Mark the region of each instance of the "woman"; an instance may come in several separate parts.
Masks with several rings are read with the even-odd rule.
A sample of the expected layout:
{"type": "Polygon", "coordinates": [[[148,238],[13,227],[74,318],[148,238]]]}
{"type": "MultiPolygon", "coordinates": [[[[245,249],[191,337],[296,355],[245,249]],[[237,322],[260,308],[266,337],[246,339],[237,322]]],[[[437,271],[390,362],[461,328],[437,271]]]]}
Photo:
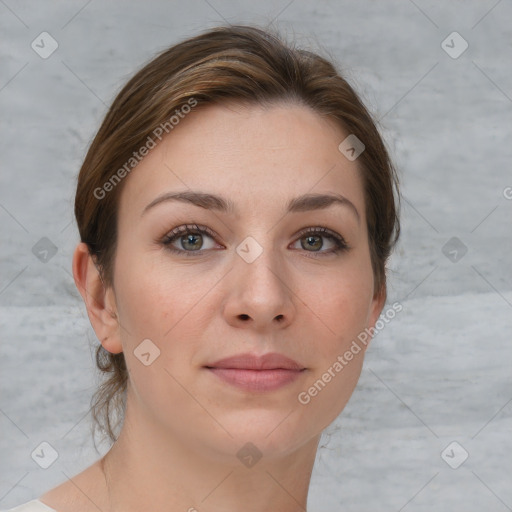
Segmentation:
{"type": "Polygon", "coordinates": [[[115,99],[88,152],[79,175],[74,209],[81,238],[73,257],[73,274],[99,341],[97,360],[99,368],[110,375],[94,397],[93,417],[114,444],[106,455],[75,477],[12,511],[101,512],[164,511],[306,511],[309,484],[321,433],[345,408],[359,377],[369,337],[386,301],[385,263],[399,235],[396,175],[376,126],[355,92],[327,60],[309,52],[293,48],[267,32],[248,26],[220,27],[185,41],[160,54],[133,77],[115,99]]]}

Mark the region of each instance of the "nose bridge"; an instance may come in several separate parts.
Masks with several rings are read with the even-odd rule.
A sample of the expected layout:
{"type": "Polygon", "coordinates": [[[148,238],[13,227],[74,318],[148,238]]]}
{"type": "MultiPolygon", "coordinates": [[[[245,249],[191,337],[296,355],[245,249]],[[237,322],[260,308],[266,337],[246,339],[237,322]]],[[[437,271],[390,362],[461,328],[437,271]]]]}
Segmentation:
{"type": "Polygon", "coordinates": [[[270,322],[276,317],[290,320],[292,309],[291,288],[288,283],[284,261],[279,252],[274,245],[272,235],[269,233],[247,236],[236,248],[235,262],[233,267],[235,288],[231,296],[233,300],[229,309],[230,315],[250,317],[257,323],[265,324],[270,322]]]}
{"type": "Polygon", "coordinates": [[[267,287],[282,286],[281,280],[283,271],[282,258],[273,243],[271,233],[257,235],[259,241],[253,236],[247,236],[236,248],[236,252],[238,256],[242,261],[237,263],[237,266],[241,267],[245,279],[253,284],[263,284],[267,287]]]}

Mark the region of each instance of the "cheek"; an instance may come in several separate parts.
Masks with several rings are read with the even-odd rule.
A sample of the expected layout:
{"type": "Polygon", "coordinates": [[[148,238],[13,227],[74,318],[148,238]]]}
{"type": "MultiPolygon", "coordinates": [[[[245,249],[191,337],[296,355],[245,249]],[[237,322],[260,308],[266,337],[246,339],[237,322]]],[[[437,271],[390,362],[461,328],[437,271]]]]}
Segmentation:
{"type": "Polygon", "coordinates": [[[117,304],[120,316],[130,334],[149,338],[162,339],[166,337],[175,329],[179,329],[182,321],[199,303],[207,290],[214,286],[216,280],[215,273],[211,272],[199,276],[196,269],[191,266],[183,268],[172,265],[169,260],[162,251],[154,255],[147,254],[137,257],[133,254],[126,256],[119,257],[116,263],[116,292],[117,304]]]}
{"type": "Polygon", "coordinates": [[[323,302],[322,326],[310,333],[312,337],[309,352],[314,363],[309,376],[296,398],[305,418],[315,418],[318,427],[325,428],[337,418],[349,400],[357,384],[362,368],[366,346],[359,341],[358,337],[367,325],[368,311],[368,301],[359,293],[351,293],[351,289],[348,287],[336,294],[331,293],[328,301],[323,302]]]}
{"type": "Polygon", "coordinates": [[[189,273],[173,268],[164,257],[152,257],[147,254],[138,256],[133,253],[127,256],[121,256],[116,261],[116,298],[119,317],[122,327],[120,333],[126,361],[130,374],[131,384],[136,394],[145,402],[168,407],[169,395],[175,402],[185,408],[190,398],[180,387],[177,382],[185,381],[193,358],[194,351],[198,350],[197,344],[204,327],[198,319],[200,308],[196,307],[208,288],[213,286],[214,279],[210,277],[211,285],[192,276],[193,270],[191,266],[189,273]],[[142,353],[149,353],[149,364],[145,366],[142,353]]]}
{"type": "Polygon", "coordinates": [[[366,346],[358,340],[358,336],[364,331],[368,324],[373,293],[373,278],[370,261],[361,254],[360,258],[335,274],[331,273],[327,278],[308,280],[301,292],[301,296],[308,297],[306,303],[311,312],[309,316],[312,324],[308,329],[311,340],[308,351],[315,364],[298,400],[305,413],[322,421],[324,427],[331,423],[340,413],[350,398],[359,378],[363,362],[366,346]]]}
{"type": "Polygon", "coordinates": [[[367,265],[358,263],[348,265],[337,272],[332,272],[321,277],[311,278],[303,282],[299,294],[311,312],[311,318],[315,325],[315,336],[324,341],[314,343],[315,348],[326,355],[341,349],[367,327],[373,295],[373,276],[369,260],[367,265]]]}

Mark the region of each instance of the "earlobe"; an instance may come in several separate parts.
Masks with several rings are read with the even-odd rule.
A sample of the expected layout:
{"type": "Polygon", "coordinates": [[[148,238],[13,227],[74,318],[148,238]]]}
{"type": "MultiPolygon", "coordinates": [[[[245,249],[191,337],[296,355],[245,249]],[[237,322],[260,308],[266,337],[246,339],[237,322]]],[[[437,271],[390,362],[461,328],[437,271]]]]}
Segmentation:
{"type": "Polygon", "coordinates": [[[105,349],[114,354],[122,352],[122,347],[120,336],[119,324],[116,312],[115,296],[111,287],[106,287],[103,282],[93,259],[86,244],[84,243],[79,243],[75,250],[73,258],[73,274],[76,286],[84,301],[91,324],[98,338],[105,349]]]}

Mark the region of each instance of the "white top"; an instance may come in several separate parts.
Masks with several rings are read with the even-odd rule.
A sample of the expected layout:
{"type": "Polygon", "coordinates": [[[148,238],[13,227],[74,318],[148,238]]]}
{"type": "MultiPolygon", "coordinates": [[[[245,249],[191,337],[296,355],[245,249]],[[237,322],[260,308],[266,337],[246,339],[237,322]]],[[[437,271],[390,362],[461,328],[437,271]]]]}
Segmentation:
{"type": "Polygon", "coordinates": [[[0,510],[0,512],[58,512],[54,509],[36,499],[30,501],[13,508],[5,510],[0,510]]]}

